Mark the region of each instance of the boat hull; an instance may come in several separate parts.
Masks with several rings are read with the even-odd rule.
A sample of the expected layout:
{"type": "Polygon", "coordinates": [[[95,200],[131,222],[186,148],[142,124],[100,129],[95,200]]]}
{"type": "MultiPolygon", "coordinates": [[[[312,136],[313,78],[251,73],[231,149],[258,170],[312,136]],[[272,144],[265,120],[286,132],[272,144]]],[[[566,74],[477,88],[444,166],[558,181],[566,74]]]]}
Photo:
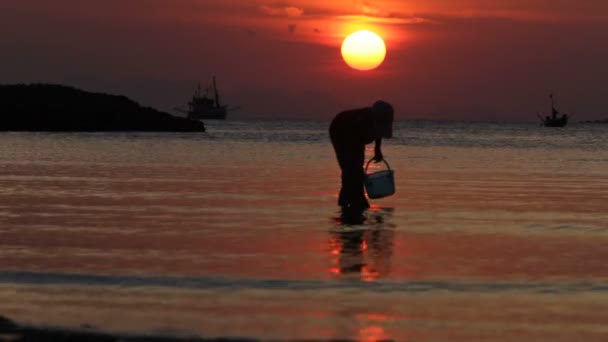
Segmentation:
{"type": "Polygon", "coordinates": [[[193,111],[188,111],[188,118],[192,120],[225,120],[227,116],[227,111],[225,107],[220,107],[218,108],[208,108],[203,110],[193,111]]]}
{"type": "Polygon", "coordinates": [[[568,116],[566,115],[561,116],[563,117],[557,118],[548,118],[543,121],[543,125],[546,127],[565,127],[568,123],[568,116]]]}

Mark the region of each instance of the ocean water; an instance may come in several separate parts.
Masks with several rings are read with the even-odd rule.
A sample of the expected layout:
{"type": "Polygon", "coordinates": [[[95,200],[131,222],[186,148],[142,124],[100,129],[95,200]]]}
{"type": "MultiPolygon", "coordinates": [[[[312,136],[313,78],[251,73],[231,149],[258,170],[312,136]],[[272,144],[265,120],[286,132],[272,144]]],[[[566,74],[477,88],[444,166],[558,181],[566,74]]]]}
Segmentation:
{"type": "Polygon", "coordinates": [[[339,171],[327,133],[328,122],[258,121],[208,122],[206,134],[142,133],[0,133],[0,315],[26,324],[117,332],[204,337],[239,337],[263,340],[315,339],[422,341],[607,341],[608,333],[608,126],[579,124],[564,128],[542,128],[532,124],[397,122],[393,139],[385,142],[382,149],[396,176],[397,194],[373,202],[363,225],[342,225],[338,220],[339,171]]]}

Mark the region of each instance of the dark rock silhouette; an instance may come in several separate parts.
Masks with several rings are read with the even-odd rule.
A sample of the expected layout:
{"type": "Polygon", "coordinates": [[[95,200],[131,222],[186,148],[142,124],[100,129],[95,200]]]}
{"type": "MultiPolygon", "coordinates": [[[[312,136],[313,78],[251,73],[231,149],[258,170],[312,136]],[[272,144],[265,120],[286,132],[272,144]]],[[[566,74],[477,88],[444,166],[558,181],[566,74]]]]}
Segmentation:
{"type": "Polygon", "coordinates": [[[80,131],[89,132],[112,131],[159,131],[182,132],[205,132],[205,125],[201,122],[178,117],[147,107],[143,107],[126,97],[106,94],[86,92],[72,87],[49,84],[32,84],[30,85],[0,85],[0,131],[56,131],[73,132],[80,131]]]}

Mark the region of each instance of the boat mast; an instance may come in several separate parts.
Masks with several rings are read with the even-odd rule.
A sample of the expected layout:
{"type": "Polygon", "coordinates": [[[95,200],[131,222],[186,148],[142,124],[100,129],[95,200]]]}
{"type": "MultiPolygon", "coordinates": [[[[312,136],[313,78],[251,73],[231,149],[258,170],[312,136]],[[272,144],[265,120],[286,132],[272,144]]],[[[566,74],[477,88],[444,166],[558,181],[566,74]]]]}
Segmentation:
{"type": "Polygon", "coordinates": [[[215,99],[216,107],[220,108],[219,95],[219,94],[216,83],[216,78],[217,77],[213,76],[213,86],[215,95],[215,99]]]}
{"type": "Polygon", "coordinates": [[[550,95],[551,102],[552,118],[554,118],[555,120],[557,112],[554,106],[554,100],[552,92],[550,95]]]}

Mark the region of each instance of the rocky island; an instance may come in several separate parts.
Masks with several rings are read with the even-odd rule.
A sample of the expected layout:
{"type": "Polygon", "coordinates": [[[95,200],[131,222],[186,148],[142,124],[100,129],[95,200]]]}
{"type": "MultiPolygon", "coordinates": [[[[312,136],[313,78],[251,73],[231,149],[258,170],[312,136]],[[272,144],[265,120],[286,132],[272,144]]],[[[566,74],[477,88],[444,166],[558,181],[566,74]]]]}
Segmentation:
{"type": "Polygon", "coordinates": [[[175,116],[148,107],[144,107],[124,96],[87,92],[68,86],[48,84],[31,84],[29,85],[0,85],[0,131],[45,131],[68,132],[140,131],[161,132],[205,132],[205,127],[203,122],[175,116]]]}

